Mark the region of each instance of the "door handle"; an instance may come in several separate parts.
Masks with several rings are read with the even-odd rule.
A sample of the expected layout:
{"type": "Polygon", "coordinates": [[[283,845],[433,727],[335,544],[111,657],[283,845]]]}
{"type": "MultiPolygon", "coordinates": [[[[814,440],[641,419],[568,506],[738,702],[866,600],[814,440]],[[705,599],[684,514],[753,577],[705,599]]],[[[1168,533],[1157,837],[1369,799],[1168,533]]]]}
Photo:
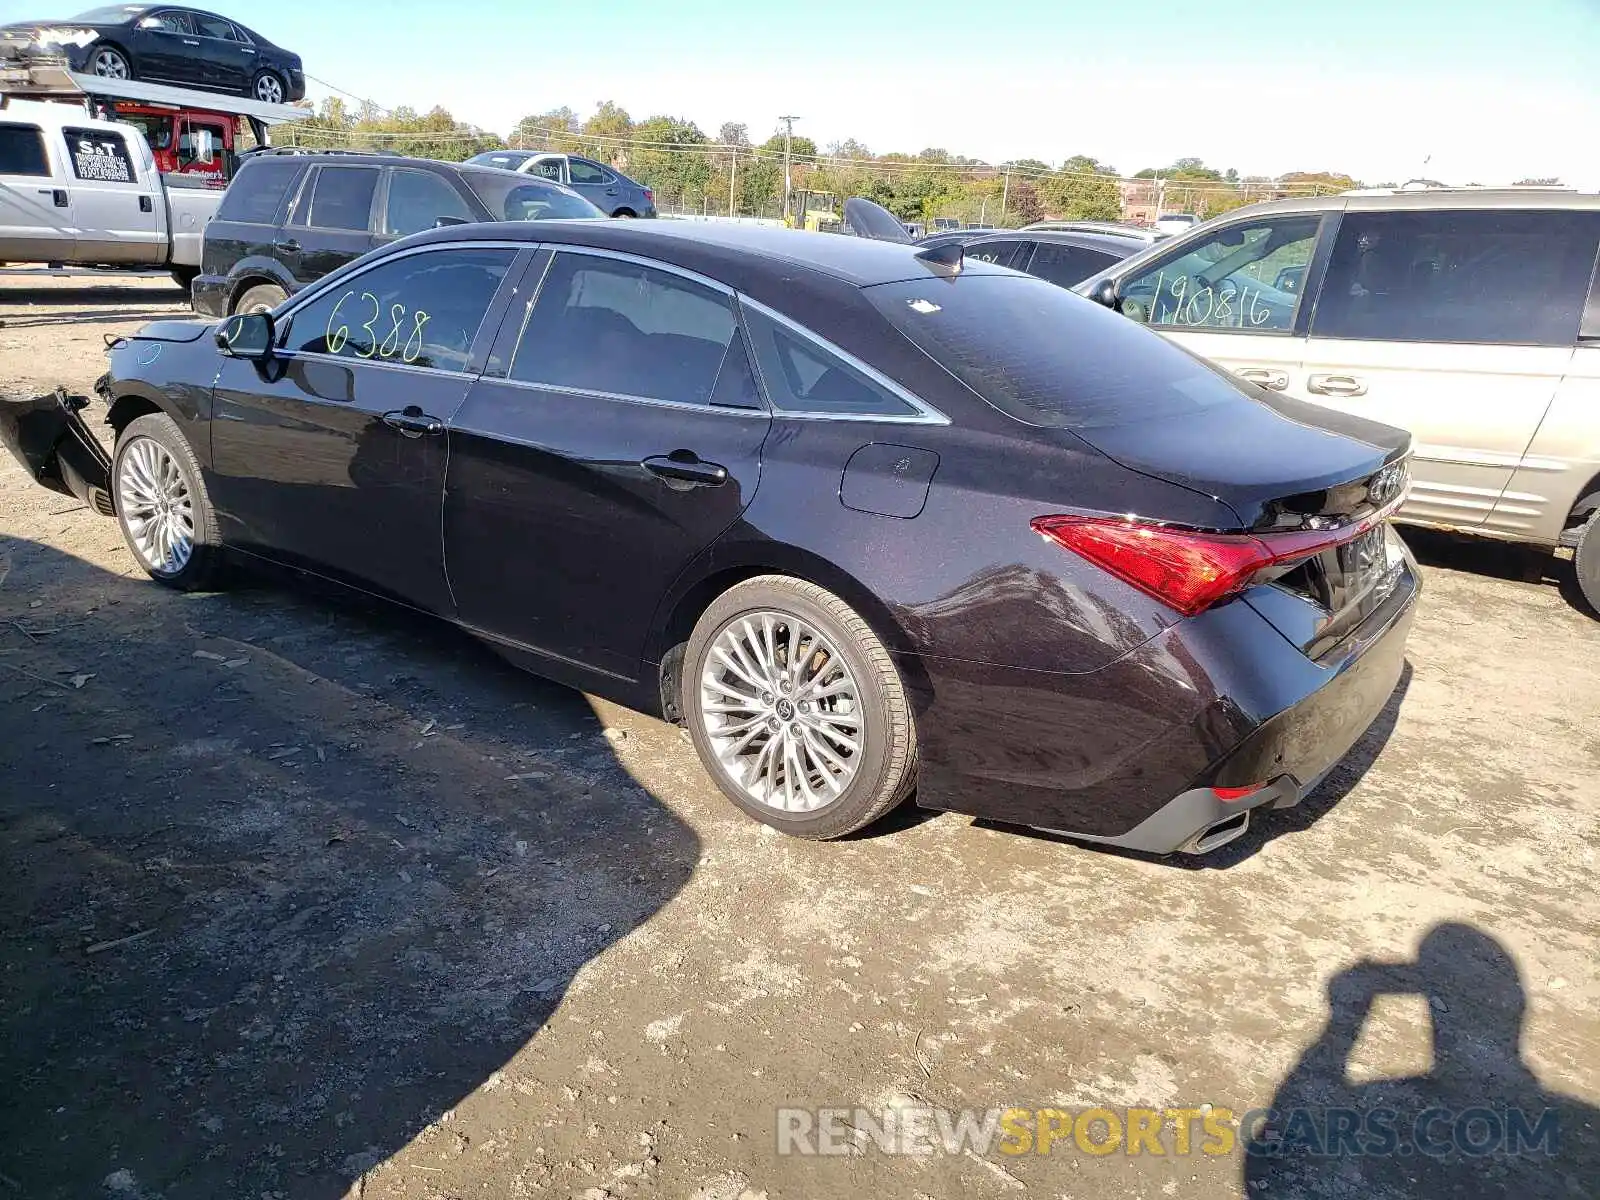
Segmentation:
{"type": "Polygon", "coordinates": [[[668,455],[658,455],[645,458],[641,464],[646,470],[664,479],[699,486],[720,486],[727,481],[729,471],[722,465],[701,460],[691,451],[677,450],[668,455]]]}
{"type": "Polygon", "coordinates": [[[1260,367],[1244,367],[1236,370],[1235,374],[1242,379],[1255,383],[1270,390],[1283,391],[1288,388],[1288,376],[1286,371],[1277,370],[1260,367]]]}
{"type": "Polygon", "coordinates": [[[1342,374],[1313,374],[1308,378],[1307,387],[1308,391],[1318,394],[1343,397],[1354,397],[1366,394],[1368,388],[1358,377],[1342,374]]]}
{"type": "Polygon", "coordinates": [[[54,207],[68,207],[69,204],[68,193],[65,189],[50,189],[42,188],[38,190],[38,194],[52,196],[54,207]]]}
{"type": "Polygon", "coordinates": [[[384,424],[399,431],[406,437],[415,439],[424,436],[437,436],[445,432],[444,423],[437,417],[424,413],[416,406],[408,406],[407,408],[386,413],[382,417],[384,424]]]}
{"type": "Polygon", "coordinates": [[[279,241],[274,243],[275,248],[286,253],[296,253],[300,251],[301,247],[297,240],[293,239],[279,241]]]}
{"type": "Polygon", "coordinates": [[[183,39],[183,44],[189,46],[197,46],[200,44],[198,40],[187,39],[183,39]]]}

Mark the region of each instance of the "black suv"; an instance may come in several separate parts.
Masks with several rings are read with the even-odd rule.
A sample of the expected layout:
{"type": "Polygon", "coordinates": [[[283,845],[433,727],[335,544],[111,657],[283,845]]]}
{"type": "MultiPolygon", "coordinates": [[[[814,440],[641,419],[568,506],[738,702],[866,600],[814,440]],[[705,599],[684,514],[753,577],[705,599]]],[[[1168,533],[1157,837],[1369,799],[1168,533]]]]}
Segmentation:
{"type": "Polygon", "coordinates": [[[220,318],[238,311],[268,311],[305,286],[380,245],[441,224],[568,218],[604,218],[600,210],[575,192],[545,180],[499,169],[385,155],[266,152],[248,157],[229,186],[215,218],[205,228],[200,276],[192,284],[193,307],[203,315],[220,318]]]}

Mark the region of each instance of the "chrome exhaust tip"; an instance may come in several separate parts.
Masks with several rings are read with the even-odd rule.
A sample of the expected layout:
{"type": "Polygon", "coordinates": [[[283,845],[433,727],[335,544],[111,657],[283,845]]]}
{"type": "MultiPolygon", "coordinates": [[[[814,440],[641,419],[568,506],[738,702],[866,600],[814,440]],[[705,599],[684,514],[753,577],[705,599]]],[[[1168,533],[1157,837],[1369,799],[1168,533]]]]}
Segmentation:
{"type": "Polygon", "coordinates": [[[1204,829],[1179,849],[1179,853],[1202,855],[1216,850],[1243,835],[1248,830],[1250,819],[1250,810],[1245,810],[1216,822],[1204,829]]]}

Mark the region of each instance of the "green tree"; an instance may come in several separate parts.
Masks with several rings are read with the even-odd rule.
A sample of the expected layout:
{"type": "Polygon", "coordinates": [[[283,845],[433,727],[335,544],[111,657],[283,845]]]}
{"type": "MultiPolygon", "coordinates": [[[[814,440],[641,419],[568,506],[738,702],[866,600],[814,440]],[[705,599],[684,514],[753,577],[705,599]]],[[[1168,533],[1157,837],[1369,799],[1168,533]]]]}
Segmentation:
{"type": "Polygon", "coordinates": [[[1121,191],[1115,169],[1088,156],[1076,155],[1067,159],[1059,170],[1038,180],[1037,186],[1042,207],[1049,215],[1064,219],[1087,220],[1117,220],[1121,213],[1121,191]]]}
{"type": "Polygon", "coordinates": [[[666,116],[653,116],[634,126],[629,151],[629,173],[646,185],[656,190],[664,201],[698,209],[706,201],[706,190],[712,174],[712,161],[706,150],[710,141],[692,121],[666,116]]]}
{"type": "Polygon", "coordinates": [[[582,141],[579,135],[582,124],[576,112],[569,107],[563,106],[543,113],[522,118],[511,135],[511,144],[521,148],[575,152],[582,148],[582,141]]]}

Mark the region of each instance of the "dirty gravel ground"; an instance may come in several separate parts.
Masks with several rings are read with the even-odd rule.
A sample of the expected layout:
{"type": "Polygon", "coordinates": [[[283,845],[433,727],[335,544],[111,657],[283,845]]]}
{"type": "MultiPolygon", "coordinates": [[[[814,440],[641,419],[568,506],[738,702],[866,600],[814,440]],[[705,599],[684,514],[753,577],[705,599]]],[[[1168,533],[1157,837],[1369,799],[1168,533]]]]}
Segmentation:
{"type": "MultiPolygon", "coordinates": [[[[1208,860],[1150,860],[910,810],[865,838],[827,846],[783,840],[741,817],[714,791],[676,730],[519,673],[450,629],[282,581],[248,579],[223,594],[182,597],[144,581],[111,523],[27,482],[6,458],[0,482],[0,1197],[702,1197],[1207,1196],[1594,1195],[1600,1186],[1600,903],[1595,890],[1600,792],[1600,629],[1520,552],[1417,534],[1428,580],[1405,680],[1384,718],[1321,793],[1208,860]],[[778,1106],[1268,1106],[1368,1103],[1381,1096],[1402,1107],[1555,1106],[1562,1124],[1557,1158],[1377,1158],[1249,1164],[1244,1156],[1090,1155],[1063,1141],[1051,1155],[778,1157],[774,1129],[778,1106]]],[[[0,390],[33,394],[62,380],[85,392],[102,367],[101,336],[184,308],[166,280],[0,277],[0,390]]]]}

